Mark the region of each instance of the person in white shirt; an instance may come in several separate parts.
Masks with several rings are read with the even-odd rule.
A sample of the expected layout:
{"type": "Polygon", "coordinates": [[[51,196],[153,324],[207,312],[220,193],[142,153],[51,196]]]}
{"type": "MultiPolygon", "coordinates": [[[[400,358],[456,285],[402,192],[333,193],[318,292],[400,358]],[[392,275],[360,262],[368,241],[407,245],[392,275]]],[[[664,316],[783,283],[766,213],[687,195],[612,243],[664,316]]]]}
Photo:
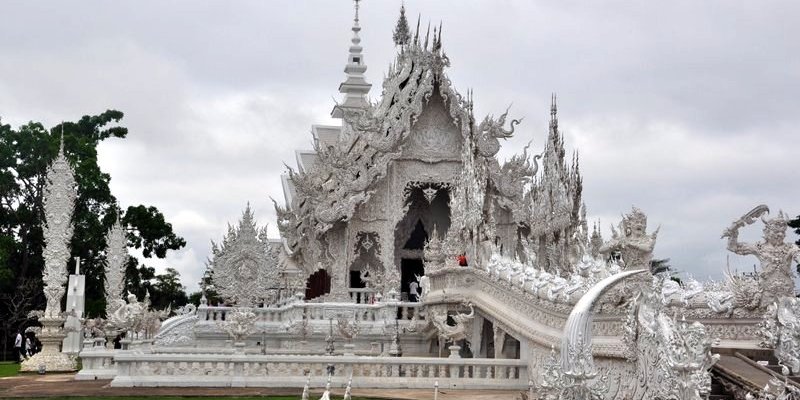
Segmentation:
{"type": "Polygon", "coordinates": [[[412,281],[409,286],[409,300],[413,301],[414,302],[418,302],[419,300],[420,295],[419,290],[419,285],[417,281],[412,281]]]}
{"type": "Polygon", "coordinates": [[[25,344],[25,352],[26,358],[31,357],[33,354],[32,342],[30,337],[26,335],[25,344]]]}
{"type": "Polygon", "coordinates": [[[14,346],[15,351],[17,354],[17,362],[23,361],[21,360],[24,359],[24,350],[22,346],[23,342],[23,338],[22,333],[18,331],[15,339],[14,346]]]}

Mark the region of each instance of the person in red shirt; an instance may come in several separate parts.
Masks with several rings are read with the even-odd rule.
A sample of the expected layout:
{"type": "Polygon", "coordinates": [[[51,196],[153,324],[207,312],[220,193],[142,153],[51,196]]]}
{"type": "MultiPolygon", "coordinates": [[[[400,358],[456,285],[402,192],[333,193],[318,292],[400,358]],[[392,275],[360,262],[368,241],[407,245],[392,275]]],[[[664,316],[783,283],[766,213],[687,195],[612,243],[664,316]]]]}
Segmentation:
{"type": "Polygon", "coordinates": [[[458,265],[461,266],[466,266],[468,265],[466,256],[462,254],[462,255],[457,256],[458,265]]]}

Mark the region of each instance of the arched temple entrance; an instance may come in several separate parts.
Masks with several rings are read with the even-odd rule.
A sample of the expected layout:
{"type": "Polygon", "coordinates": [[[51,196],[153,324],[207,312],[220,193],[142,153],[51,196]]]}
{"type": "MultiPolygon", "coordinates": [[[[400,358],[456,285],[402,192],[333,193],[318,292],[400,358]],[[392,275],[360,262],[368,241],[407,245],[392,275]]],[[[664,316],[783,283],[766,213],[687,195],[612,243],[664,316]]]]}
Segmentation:
{"type": "Polygon", "coordinates": [[[306,287],[305,300],[310,300],[328,293],[330,293],[331,279],[326,270],[320,269],[309,276],[306,283],[306,287]]]}
{"type": "Polygon", "coordinates": [[[432,183],[410,182],[406,188],[408,210],[397,226],[395,232],[395,265],[399,265],[401,278],[401,297],[413,301],[417,300],[415,295],[409,293],[411,289],[418,287],[417,276],[424,276],[423,250],[426,243],[432,236],[435,230],[438,237],[442,240],[450,225],[450,198],[449,185],[444,183],[432,183]]]}

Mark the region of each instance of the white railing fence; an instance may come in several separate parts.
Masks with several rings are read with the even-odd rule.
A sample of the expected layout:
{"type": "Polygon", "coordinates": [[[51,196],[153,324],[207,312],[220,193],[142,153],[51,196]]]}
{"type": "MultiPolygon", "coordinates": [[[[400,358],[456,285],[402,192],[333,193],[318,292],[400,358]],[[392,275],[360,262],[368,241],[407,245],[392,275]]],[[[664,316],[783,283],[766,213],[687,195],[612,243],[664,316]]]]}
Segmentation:
{"type": "Polygon", "coordinates": [[[312,386],[324,386],[329,371],[334,370],[331,383],[342,388],[352,375],[353,387],[372,388],[430,388],[437,380],[441,387],[459,389],[526,389],[529,381],[526,362],[522,360],[510,359],[431,358],[423,357],[308,356],[288,355],[259,356],[235,354],[226,355],[220,354],[116,354],[115,359],[118,372],[111,385],[115,387],[150,386],[265,387],[302,387],[310,374],[312,386]]]}

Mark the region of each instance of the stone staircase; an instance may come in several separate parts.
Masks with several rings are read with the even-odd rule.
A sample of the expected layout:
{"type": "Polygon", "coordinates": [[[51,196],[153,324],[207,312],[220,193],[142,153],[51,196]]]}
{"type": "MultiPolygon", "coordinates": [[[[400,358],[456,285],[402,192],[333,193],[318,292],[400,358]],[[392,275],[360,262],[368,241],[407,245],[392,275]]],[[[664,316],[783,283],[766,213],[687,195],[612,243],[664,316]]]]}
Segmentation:
{"type": "MultiPolygon", "coordinates": [[[[755,394],[767,385],[771,379],[778,377],[782,379],[781,370],[777,360],[770,349],[714,349],[720,356],[720,360],[712,367],[712,391],[709,399],[736,399],[743,398],[744,394],[748,392],[755,394]]],[[[789,376],[790,381],[800,387],[800,375],[789,376]]]]}

